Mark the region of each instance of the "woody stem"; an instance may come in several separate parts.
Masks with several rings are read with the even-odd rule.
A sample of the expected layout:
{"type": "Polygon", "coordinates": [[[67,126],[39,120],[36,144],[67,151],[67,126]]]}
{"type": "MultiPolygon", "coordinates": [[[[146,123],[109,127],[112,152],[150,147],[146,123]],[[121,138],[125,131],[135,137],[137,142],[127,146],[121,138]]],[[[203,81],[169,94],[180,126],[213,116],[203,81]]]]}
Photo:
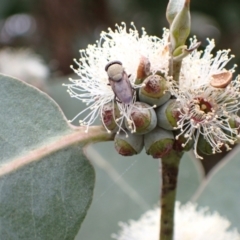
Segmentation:
{"type": "Polygon", "coordinates": [[[174,150],[172,150],[169,154],[161,159],[160,172],[161,178],[162,176],[161,198],[161,202],[160,231],[159,240],[173,240],[174,228],[174,213],[175,203],[177,184],[178,173],[180,160],[183,154],[182,152],[178,152],[174,150]]]}

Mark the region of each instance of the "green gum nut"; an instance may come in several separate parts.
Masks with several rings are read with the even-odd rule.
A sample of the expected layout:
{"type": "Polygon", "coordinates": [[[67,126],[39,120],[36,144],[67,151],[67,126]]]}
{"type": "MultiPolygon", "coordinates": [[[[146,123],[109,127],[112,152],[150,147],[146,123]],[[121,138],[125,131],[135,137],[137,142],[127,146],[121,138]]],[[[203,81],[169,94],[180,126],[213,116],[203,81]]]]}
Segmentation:
{"type": "Polygon", "coordinates": [[[139,97],[140,101],[153,105],[159,106],[165,103],[171,97],[171,93],[168,90],[167,86],[167,82],[162,76],[158,75],[150,75],[143,81],[143,85],[144,84],[139,91],[139,97]]]}
{"type": "Polygon", "coordinates": [[[103,126],[107,128],[109,132],[116,132],[119,128],[119,127],[116,123],[116,119],[120,117],[120,112],[118,108],[116,103],[110,102],[106,104],[105,104],[102,109],[101,119],[103,126]]]}
{"type": "Polygon", "coordinates": [[[127,129],[133,133],[138,134],[145,134],[149,132],[155,128],[157,124],[157,119],[156,114],[153,108],[149,105],[145,103],[141,102],[135,102],[131,110],[130,116],[130,120],[125,119],[125,122],[124,122],[127,129]]]}
{"type": "Polygon", "coordinates": [[[119,132],[121,133],[115,135],[114,142],[116,151],[120,154],[124,156],[131,156],[137,154],[139,154],[142,150],[144,145],[143,142],[143,136],[141,135],[137,135],[129,133],[126,135],[127,134],[123,132],[119,132]]]}
{"type": "Polygon", "coordinates": [[[213,154],[213,149],[209,142],[205,139],[203,135],[200,135],[198,141],[197,146],[197,150],[201,153],[205,154],[206,155],[213,155],[214,153],[213,154]]]}
{"type": "Polygon", "coordinates": [[[167,130],[174,130],[177,126],[177,122],[179,119],[179,112],[177,109],[177,104],[176,99],[170,99],[170,100],[160,107],[156,109],[157,120],[157,124],[158,126],[167,130]]]}
{"type": "Polygon", "coordinates": [[[161,158],[167,156],[169,153],[173,148],[174,140],[174,136],[172,132],[173,131],[168,131],[158,127],[152,131],[145,135],[144,136],[144,142],[146,153],[154,158],[161,158]]]}

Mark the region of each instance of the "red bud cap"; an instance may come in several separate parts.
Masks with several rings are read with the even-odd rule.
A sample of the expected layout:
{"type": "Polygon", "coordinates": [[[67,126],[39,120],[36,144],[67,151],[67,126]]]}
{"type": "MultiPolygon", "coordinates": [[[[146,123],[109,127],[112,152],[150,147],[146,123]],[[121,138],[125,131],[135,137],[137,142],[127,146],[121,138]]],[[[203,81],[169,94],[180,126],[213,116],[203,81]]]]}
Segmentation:
{"type": "Polygon", "coordinates": [[[211,85],[212,86],[216,88],[225,88],[229,85],[232,80],[232,73],[229,71],[224,71],[222,72],[217,74],[213,74],[211,77],[210,83],[211,85]]]}
{"type": "Polygon", "coordinates": [[[143,56],[140,58],[140,62],[137,70],[137,76],[135,82],[135,84],[141,84],[146,77],[150,74],[150,70],[151,66],[149,59],[143,56]]]}

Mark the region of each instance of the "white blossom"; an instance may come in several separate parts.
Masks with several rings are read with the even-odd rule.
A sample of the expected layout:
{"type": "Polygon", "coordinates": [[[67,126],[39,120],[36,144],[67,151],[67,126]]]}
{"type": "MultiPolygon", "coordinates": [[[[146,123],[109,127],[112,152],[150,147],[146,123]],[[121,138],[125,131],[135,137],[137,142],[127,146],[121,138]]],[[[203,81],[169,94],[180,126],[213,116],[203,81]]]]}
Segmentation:
{"type": "MultiPolygon", "coordinates": [[[[185,205],[181,206],[179,202],[176,203],[175,220],[175,225],[174,240],[214,240],[212,239],[221,240],[240,240],[240,235],[236,229],[230,229],[231,223],[227,219],[220,216],[217,212],[211,213],[208,210],[208,208],[197,209],[197,205],[189,202],[185,205]]],[[[112,234],[112,239],[123,240],[159,240],[159,221],[160,212],[159,208],[155,208],[144,213],[138,221],[131,220],[127,223],[119,222],[121,229],[118,234],[112,234]]]]}
{"type": "MultiPolygon", "coordinates": [[[[167,49],[169,32],[165,28],[162,39],[154,36],[148,36],[143,27],[141,35],[132,23],[132,25],[128,30],[125,22],[120,25],[116,25],[115,31],[109,28],[107,32],[101,32],[99,41],[92,45],[88,45],[87,49],[83,50],[80,50],[80,59],[75,61],[79,68],[76,69],[72,67],[75,72],[79,77],[79,79],[68,79],[73,83],[69,84],[66,84],[71,97],[76,98],[86,103],[87,107],[75,117],[72,121],[78,117],[84,112],[89,111],[89,114],[79,122],[87,126],[86,131],[99,115],[101,116],[102,108],[106,103],[113,101],[115,96],[113,91],[108,84],[109,82],[105,67],[110,61],[116,60],[121,61],[126,73],[130,75],[129,80],[134,89],[138,87],[134,83],[136,79],[137,71],[141,57],[145,57],[150,61],[151,67],[151,72],[161,71],[165,75],[167,75],[169,58],[167,49]]],[[[117,121],[120,127],[124,117],[128,117],[131,111],[131,107],[117,102],[123,118],[117,121]]],[[[135,96],[132,101],[135,102],[135,96]]]]}
{"type": "MultiPolygon", "coordinates": [[[[238,135],[238,127],[231,127],[229,121],[237,119],[237,114],[240,105],[239,100],[239,92],[240,82],[239,78],[232,80],[228,86],[220,88],[213,87],[211,84],[212,76],[218,74],[226,72],[233,73],[235,66],[234,66],[229,70],[224,69],[233,56],[229,56],[229,50],[218,51],[214,57],[211,52],[215,45],[213,39],[212,41],[208,40],[209,44],[206,48],[204,52],[195,50],[190,55],[183,59],[179,82],[180,83],[173,83],[171,89],[172,94],[177,98],[179,114],[178,129],[182,130],[179,135],[183,134],[186,139],[186,145],[189,140],[194,139],[194,150],[196,157],[201,158],[197,153],[197,149],[199,138],[203,137],[210,145],[212,149],[212,153],[221,152],[223,148],[228,150],[231,149],[230,145],[233,145],[237,139],[238,135]]],[[[196,39],[192,39],[192,45],[196,44],[196,39]]]]}

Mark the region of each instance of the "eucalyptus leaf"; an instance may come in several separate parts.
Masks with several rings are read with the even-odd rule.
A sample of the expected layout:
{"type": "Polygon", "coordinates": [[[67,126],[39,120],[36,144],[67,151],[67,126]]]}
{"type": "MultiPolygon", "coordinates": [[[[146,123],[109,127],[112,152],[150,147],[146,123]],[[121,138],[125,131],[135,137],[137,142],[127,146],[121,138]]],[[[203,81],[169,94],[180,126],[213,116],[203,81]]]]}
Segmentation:
{"type": "Polygon", "coordinates": [[[239,173],[240,165],[240,146],[237,146],[211,171],[205,181],[203,181],[199,188],[198,192],[196,194],[193,199],[197,201],[200,206],[208,207],[212,211],[217,211],[221,215],[227,218],[232,224],[231,226],[237,228],[240,233],[240,209],[239,205],[240,195],[240,171],[239,173]]]}
{"type": "Polygon", "coordinates": [[[1,75],[0,80],[0,198],[0,240],[33,239],[73,239],[78,231],[91,202],[95,178],[95,174],[93,168],[83,153],[83,145],[95,138],[105,139],[110,138],[100,129],[95,127],[88,135],[83,128],[74,128],[69,125],[56,103],[45,94],[22,82],[13,78],[1,75]]]}

